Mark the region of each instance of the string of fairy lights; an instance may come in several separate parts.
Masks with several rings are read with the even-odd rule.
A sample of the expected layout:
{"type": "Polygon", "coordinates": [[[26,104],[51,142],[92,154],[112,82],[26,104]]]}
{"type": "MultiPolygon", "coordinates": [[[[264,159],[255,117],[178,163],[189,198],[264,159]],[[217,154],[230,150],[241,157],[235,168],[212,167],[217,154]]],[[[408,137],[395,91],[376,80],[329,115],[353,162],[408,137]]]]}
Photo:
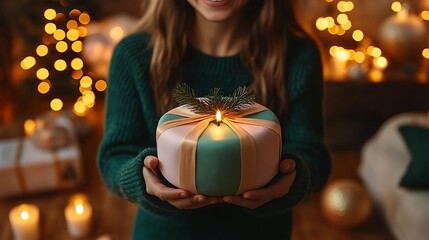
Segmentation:
{"type": "MultiPolygon", "coordinates": [[[[382,81],[382,71],[387,67],[389,63],[379,47],[373,45],[370,38],[366,37],[364,31],[360,29],[354,29],[348,14],[353,11],[355,7],[354,1],[346,1],[324,0],[329,4],[336,4],[336,16],[325,16],[317,18],[315,25],[318,30],[322,32],[325,31],[332,35],[341,36],[345,35],[348,31],[352,31],[350,35],[357,44],[357,48],[353,49],[349,49],[339,46],[334,45],[329,48],[329,54],[338,61],[343,62],[353,61],[359,64],[367,63],[370,67],[369,75],[371,81],[376,82],[382,81]]],[[[400,15],[404,8],[402,3],[398,1],[394,1],[391,5],[392,11],[400,15]]],[[[429,21],[429,10],[422,10],[419,15],[422,20],[429,21]]],[[[429,59],[429,48],[425,48],[422,52],[422,56],[427,59],[429,59]]]]}
{"type": "MultiPolygon", "coordinates": [[[[52,89],[52,82],[50,78],[52,71],[62,72],[66,70],[70,71],[70,80],[79,81],[79,87],[80,95],[74,104],[73,111],[77,116],[84,116],[88,109],[92,108],[95,104],[95,100],[96,96],[94,90],[102,92],[107,88],[107,84],[105,80],[101,79],[94,81],[89,74],[84,72],[85,62],[78,56],[83,50],[83,44],[82,40],[88,33],[87,26],[91,21],[89,13],[81,11],[77,9],[73,9],[66,14],[57,11],[51,8],[44,10],[44,17],[47,22],[44,27],[44,33],[42,38],[42,42],[35,50],[35,55],[31,55],[24,58],[21,62],[21,69],[28,70],[35,68],[35,75],[39,81],[37,89],[40,94],[46,94],[52,89]],[[50,51],[55,51],[65,58],[74,54],[78,55],[67,62],[64,58],[60,58],[50,61],[51,66],[39,66],[38,59],[50,56],[50,51]],[[61,28],[61,24],[55,24],[58,19],[62,20],[67,19],[65,27],[61,28]]],[[[64,104],[60,97],[51,99],[50,104],[51,109],[55,111],[60,111],[64,104]]]]}

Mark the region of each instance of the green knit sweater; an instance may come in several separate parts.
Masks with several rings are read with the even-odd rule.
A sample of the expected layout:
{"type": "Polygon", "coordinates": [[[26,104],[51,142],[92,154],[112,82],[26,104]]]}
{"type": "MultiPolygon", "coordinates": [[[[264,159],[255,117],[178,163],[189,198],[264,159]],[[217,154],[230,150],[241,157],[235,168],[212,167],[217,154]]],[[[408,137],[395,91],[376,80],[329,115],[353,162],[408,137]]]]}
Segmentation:
{"type": "MultiPolygon", "coordinates": [[[[112,58],[108,80],[107,100],[104,138],[99,148],[98,165],[101,175],[111,191],[140,206],[134,229],[134,239],[240,239],[246,237],[253,239],[276,237],[286,239],[290,236],[291,220],[291,209],[310,192],[321,188],[327,180],[330,170],[330,161],[328,153],[322,142],[322,72],[319,52],[315,43],[307,39],[291,38],[289,42],[286,71],[286,80],[288,108],[287,113],[279,118],[281,123],[283,140],[282,157],[295,159],[297,166],[297,175],[289,193],[282,198],[276,199],[254,210],[244,208],[224,203],[193,210],[181,210],[147,193],[142,173],[143,161],[147,155],[157,155],[155,136],[159,117],[156,112],[155,103],[149,79],[149,68],[152,51],[147,47],[151,36],[142,33],[129,36],[118,44],[112,58]]],[[[216,57],[207,55],[189,46],[183,64],[183,78],[195,91],[198,96],[206,95],[209,88],[220,87],[223,94],[229,94],[239,86],[250,85],[251,75],[244,67],[238,55],[226,57],[216,57]]]]}

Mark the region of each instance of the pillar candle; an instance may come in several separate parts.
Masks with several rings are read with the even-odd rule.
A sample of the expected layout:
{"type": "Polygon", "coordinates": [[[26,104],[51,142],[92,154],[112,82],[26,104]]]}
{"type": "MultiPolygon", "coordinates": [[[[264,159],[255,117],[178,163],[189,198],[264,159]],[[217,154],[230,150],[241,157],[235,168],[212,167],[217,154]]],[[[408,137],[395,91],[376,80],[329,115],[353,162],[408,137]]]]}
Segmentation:
{"type": "Polygon", "coordinates": [[[92,208],[90,204],[87,200],[85,196],[80,194],[73,197],[65,209],[65,216],[67,224],[68,231],[71,236],[77,238],[87,236],[90,231],[92,214],[92,208]]]}
{"type": "Polygon", "coordinates": [[[37,206],[28,204],[21,204],[10,211],[9,215],[9,219],[11,224],[13,235],[15,240],[34,240],[38,239],[39,233],[39,209],[37,206]]]}

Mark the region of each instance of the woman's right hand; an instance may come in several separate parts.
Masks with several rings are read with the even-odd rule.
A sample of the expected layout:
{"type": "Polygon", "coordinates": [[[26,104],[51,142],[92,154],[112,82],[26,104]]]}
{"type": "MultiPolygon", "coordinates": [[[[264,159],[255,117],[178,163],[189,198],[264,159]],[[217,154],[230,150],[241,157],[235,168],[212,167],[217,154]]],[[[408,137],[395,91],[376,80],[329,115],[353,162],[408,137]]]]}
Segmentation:
{"type": "Polygon", "coordinates": [[[219,203],[223,201],[222,197],[207,197],[199,194],[195,195],[185,190],[181,189],[167,187],[161,180],[158,176],[157,170],[158,166],[158,159],[154,156],[148,156],[144,159],[143,176],[145,181],[147,194],[148,193],[155,196],[164,201],[166,201],[177,208],[182,209],[194,209],[210,205],[219,203]]]}

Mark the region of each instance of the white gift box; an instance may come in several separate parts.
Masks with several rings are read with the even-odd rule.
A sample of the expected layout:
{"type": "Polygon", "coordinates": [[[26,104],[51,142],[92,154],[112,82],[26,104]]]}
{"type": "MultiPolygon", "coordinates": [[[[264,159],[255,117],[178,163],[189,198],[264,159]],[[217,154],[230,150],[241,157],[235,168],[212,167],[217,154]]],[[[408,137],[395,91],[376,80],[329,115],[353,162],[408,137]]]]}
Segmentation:
{"type": "Polygon", "coordinates": [[[0,198],[59,189],[69,188],[75,186],[82,181],[83,177],[80,149],[71,130],[71,143],[65,146],[55,149],[46,149],[38,147],[31,138],[20,138],[0,140],[0,198]]]}

